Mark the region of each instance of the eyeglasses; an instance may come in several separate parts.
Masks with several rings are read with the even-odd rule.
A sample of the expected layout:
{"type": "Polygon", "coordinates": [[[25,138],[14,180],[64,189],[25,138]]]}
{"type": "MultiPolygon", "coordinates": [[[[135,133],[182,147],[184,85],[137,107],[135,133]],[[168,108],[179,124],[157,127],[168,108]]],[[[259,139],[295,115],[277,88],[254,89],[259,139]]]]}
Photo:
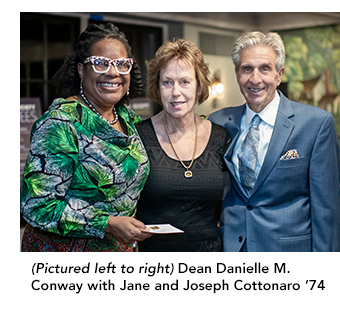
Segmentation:
{"type": "Polygon", "coordinates": [[[90,62],[95,73],[101,74],[106,73],[110,70],[111,66],[114,65],[115,69],[118,73],[123,75],[128,74],[131,70],[133,63],[133,59],[131,58],[127,58],[111,59],[99,56],[91,56],[87,58],[86,58],[83,63],[84,65],[90,62]]]}

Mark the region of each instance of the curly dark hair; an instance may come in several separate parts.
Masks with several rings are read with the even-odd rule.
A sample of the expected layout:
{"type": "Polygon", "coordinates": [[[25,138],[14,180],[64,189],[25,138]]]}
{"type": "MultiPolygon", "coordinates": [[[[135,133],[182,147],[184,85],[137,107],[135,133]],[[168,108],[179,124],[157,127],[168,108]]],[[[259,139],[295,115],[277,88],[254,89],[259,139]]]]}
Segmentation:
{"type": "MultiPolygon", "coordinates": [[[[56,90],[57,96],[65,98],[78,94],[80,86],[80,79],[77,68],[78,63],[82,63],[87,57],[91,56],[91,47],[96,43],[106,38],[117,39],[123,44],[127,52],[129,58],[133,58],[131,48],[124,33],[120,31],[116,26],[111,23],[105,24],[89,24],[85,31],[80,34],[76,50],[67,56],[63,64],[53,78],[54,82],[56,85],[56,90]]],[[[135,59],[130,73],[131,79],[129,91],[129,96],[125,95],[123,97],[117,104],[126,103],[129,98],[136,98],[143,95],[143,84],[140,69],[135,59]]]]}

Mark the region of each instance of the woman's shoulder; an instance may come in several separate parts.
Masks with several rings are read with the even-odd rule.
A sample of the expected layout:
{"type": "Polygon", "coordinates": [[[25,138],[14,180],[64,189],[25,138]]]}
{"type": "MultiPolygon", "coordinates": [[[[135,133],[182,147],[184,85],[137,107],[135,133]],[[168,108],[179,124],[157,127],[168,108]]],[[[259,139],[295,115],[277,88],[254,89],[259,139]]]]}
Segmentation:
{"type": "Polygon", "coordinates": [[[53,117],[58,117],[62,119],[67,119],[73,121],[80,118],[80,112],[84,110],[82,108],[85,106],[75,99],[73,98],[56,98],[50,106],[48,110],[49,115],[53,117]]]}
{"type": "Polygon", "coordinates": [[[153,130],[151,119],[152,118],[149,118],[145,119],[140,122],[135,124],[135,126],[137,129],[139,133],[143,133],[152,132],[153,130]]]}
{"type": "Polygon", "coordinates": [[[204,126],[205,128],[210,129],[211,127],[211,131],[212,135],[221,135],[227,137],[229,137],[230,136],[228,130],[225,128],[213,122],[212,122],[203,116],[200,116],[200,120],[204,126]]]}
{"type": "Polygon", "coordinates": [[[51,113],[56,112],[63,112],[68,113],[71,111],[69,110],[74,110],[78,104],[82,104],[80,102],[73,98],[56,98],[49,107],[47,111],[51,113]]]}
{"type": "Polygon", "coordinates": [[[216,140],[223,142],[223,144],[229,145],[231,141],[231,137],[227,129],[213,122],[211,122],[212,124],[212,137],[216,140]]]}
{"type": "Polygon", "coordinates": [[[145,145],[146,148],[157,145],[157,137],[151,121],[151,118],[148,118],[139,123],[135,124],[135,126],[140,137],[145,145]]]}
{"type": "Polygon", "coordinates": [[[158,114],[152,116],[145,119],[141,122],[136,125],[138,128],[139,129],[146,131],[158,132],[158,131],[163,124],[163,117],[162,113],[158,113],[158,114]]]}
{"type": "MultiPolygon", "coordinates": [[[[36,132],[42,133],[46,131],[50,133],[61,133],[60,130],[65,131],[68,129],[72,132],[71,128],[74,128],[74,122],[76,118],[75,113],[71,113],[74,109],[70,107],[69,103],[66,99],[60,98],[56,98],[53,102],[49,107],[48,110],[43,113],[34,123],[31,129],[31,133],[32,137],[36,132]]],[[[73,103],[71,103],[72,105],[76,105],[73,103]]]]}
{"type": "Polygon", "coordinates": [[[220,132],[220,133],[224,133],[225,135],[229,135],[229,134],[228,130],[224,127],[220,125],[213,122],[211,122],[212,124],[213,131],[220,132]]]}
{"type": "Polygon", "coordinates": [[[125,105],[123,104],[117,106],[117,111],[120,117],[121,117],[127,122],[131,122],[134,124],[140,123],[142,120],[142,118],[131,109],[125,105]]]}
{"type": "Polygon", "coordinates": [[[80,118],[80,111],[77,105],[81,105],[80,103],[74,100],[67,99],[61,98],[56,98],[48,108],[35,122],[33,128],[32,126],[32,131],[39,128],[44,125],[51,127],[58,127],[59,125],[66,124],[71,125],[76,120],[80,118]]]}

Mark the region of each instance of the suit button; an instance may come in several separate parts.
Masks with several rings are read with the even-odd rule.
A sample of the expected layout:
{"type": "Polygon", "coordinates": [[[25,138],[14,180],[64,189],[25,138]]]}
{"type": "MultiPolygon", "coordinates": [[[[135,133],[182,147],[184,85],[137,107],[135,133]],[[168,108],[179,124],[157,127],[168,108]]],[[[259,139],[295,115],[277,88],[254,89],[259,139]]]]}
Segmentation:
{"type": "Polygon", "coordinates": [[[238,241],[241,242],[243,241],[243,237],[241,236],[239,236],[238,241]]]}
{"type": "Polygon", "coordinates": [[[253,208],[251,205],[247,205],[247,209],[250,210],[254,209],[253,208]]]}

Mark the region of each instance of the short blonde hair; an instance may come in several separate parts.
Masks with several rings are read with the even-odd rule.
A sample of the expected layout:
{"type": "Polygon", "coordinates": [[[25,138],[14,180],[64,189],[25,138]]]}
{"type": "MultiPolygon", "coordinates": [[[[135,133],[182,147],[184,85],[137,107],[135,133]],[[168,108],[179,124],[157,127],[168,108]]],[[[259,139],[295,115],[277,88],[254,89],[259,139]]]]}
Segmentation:
{"type": "Polygon", "coordinates": [[[196,75],[197,85],[197,90],[196,99],[198,104],[203,103],[209,96],[211,84],[210,73],[208,66],[204,61],[203,54],[195,44],[189,40],[181,39],[176,38],[171,41],[165,41],[157,51],[154,58],[150,61],[146,61],[147,71],[147,97],[159,104],[163,106],[160,95],[159,82],[160,71],[166,67],[170,60],[177,58],[194,67],[196,75]]]}

